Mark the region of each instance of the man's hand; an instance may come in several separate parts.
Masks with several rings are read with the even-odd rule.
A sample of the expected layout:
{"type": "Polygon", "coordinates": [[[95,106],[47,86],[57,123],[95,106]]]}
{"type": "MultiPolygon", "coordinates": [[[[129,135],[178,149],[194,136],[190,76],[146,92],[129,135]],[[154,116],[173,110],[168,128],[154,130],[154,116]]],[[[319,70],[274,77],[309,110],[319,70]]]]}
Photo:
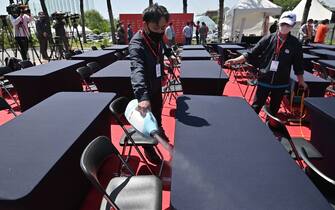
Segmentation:
{"type": "Polygon", "coordinates": [[[144,118],[146,114],[146,113],[149,109],[150,112],[151,108],[151,105],[149,100],[146,100],[139,102],[137,109],[141,114],[144,118]]]}
{"type": "Polygon", "coordinates": [[[232,65],[237,64],[237,63],[236,59],[230,59],[226,61],[225,61],[224,65],[228,66],[232,65]]]}
{"type": "Polygon", "coordinates": [[[47,32],[43,32],[43,35],[46,39],[48,35],[47,32]]]}

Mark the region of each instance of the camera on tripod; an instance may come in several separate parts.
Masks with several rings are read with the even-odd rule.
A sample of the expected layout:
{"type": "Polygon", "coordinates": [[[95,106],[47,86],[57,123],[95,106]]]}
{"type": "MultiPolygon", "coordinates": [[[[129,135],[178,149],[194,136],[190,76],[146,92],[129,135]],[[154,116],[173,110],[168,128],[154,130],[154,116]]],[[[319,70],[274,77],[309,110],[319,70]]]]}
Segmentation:
{"type": "Polygon", "coordinates": [[[15,3],[14,4],[14,0],[10,0],[10,5],[6,7],[6,10],[8,14],[14,16],[12,17],[17,17],[21,14],[30,14],[31,12],[28,5],[28,1],[27,1],[24,3],[23,1],[15,3]]]}
{"type": "Polygon", "coordinates": [[[56,21],[60,21],[65,19],[66,17],[66,13],[60,12],[55,12],[51,14],[52,19],[56,21]]]}

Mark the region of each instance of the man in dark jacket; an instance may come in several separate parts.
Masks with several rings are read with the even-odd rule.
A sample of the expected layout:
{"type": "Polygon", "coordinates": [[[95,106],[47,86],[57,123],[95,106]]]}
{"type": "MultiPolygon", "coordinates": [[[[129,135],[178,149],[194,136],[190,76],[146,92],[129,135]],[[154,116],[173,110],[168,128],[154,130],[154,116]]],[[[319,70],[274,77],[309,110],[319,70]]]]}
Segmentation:
{"type": "Polygon", "coordinates": [[[40,52],[42,56],[43,59],[48,60],[49,58],[47,53],[48,43],[48,39],[49,39],[51,34],[49,30],[50,30],[50,24],[49,19],[45,16],[44,12],[39,12],[39,17],[36,21],[35,23],[36,25],[36,35],[39,41],[40,47],[40,52]]]}
{"type": "Polygon", "coordinates": [[[258,81],[256,94],[252,106],[256,113],[259,113],[269,94],[271,99],[270,104],[270,110],[273,115],[277,115],[285,89],[289,88],[291,67],[292,65],[294,72],[297,77],[299,85],[305,89],[308,87],[304,81],[303,75],[304,71],[302,62],[303,58],[302,46],[298,39],[290,34],[291,31],[296,22],[296,16],[291,10],[283,13],[279,21],[279,27],[278,32],[263,37],[249,53],[246,53],[237,58],[226,61],[225,64],[228,65],[246,62],[252,63],[256,60],[260,60],[259,64],[260,74],[258,81]]]}
{"type": "MultiPolygon", "coordinates": [[[[151,110],[156,119],[161,131],[161,135],[167,139],[163,130],[161,122],[162,102],[161,83],[163,64],[163,45],[162,41],[166,26],[169,20],[169,14],[165,7],[155,4],[145,9],[143,13],[143,29],[136,33],[129,43],[129,49],[131,64],[131,81],[135,97],[139,101],[138,109],[143,116],[149,110],[151,110]]],[[[145,154],[152,163],[160,163],[160,159],[152,147],[145,147],[145,154]]]]}

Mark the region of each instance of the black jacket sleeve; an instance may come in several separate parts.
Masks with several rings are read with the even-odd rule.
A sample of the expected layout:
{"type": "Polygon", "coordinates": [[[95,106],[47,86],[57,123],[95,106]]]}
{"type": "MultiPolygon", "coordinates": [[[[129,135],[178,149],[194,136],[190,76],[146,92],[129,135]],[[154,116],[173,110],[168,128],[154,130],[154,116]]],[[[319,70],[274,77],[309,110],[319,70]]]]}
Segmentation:
{"type": "Polygon", "coordinates": [[[302,75],[304,74],[303,63],[303,53],[302,46],[300,42],[296,41],[296,45],[297,47],[295,51],[294,52],[293,64],[293,68],[295,75],[302,75]]]}
{"type": "Polygon", "coordinates": [[[261,39],[251,50],[252,51],[243,54],[243,56],[248,60],[246,61],[251,62],[251,60],[256,59],[263,53],[268,46],[270,42],[271,33],[270,35],[264,36],[261,39]]]}
{"type": "Polygon", "coordinates": [[[144,50],[139,40],[138,40],[133,39],[129,45],[129,50],[131,62],[131,82],[135,97],[140,103],[140,101],[149,100],[149,96],[148,87],[146,83],[145,72],[145,64],[144,66],[145,57],[144,50]]]}

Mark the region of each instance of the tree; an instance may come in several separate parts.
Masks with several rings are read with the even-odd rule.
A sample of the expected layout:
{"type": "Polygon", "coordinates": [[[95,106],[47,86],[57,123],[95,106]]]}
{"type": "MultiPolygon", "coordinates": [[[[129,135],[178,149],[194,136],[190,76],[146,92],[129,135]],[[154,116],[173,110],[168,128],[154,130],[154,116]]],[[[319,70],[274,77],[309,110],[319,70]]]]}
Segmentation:
{"type": "Polygon", "coordinates": [[[298,4],[301,0],[273,0],[273,3],[278,5],[282,7],[283,11],[293,10],[298,4]]]}
{"type": "Polygon", "coordinates": [[[107,7],[109,14],[110,27],[111,31],[112,39],[114,45],[116,42],[115,32],[114,19],[112,10],[111,1],[112,0],[107,0],[107,7]]]}
{"type": "Polygon", "coordinates": [[[310,9],[312,0],[306,0],[305,8],[304,9],[303,16],[301,21],[301,25],[305,24],[307,21],[308,16],[310,9]]]}
{"type": "Polygon", "coordinates": [[[149,0],[149,6],[152,6],[153,4],[153,0],[149,0]]]}
{"type": "Polygon", "coordinates": [[[222,35],[223,25],[223,21],[224,5],[224,0],[219,0],[219,12],[218,27],[218,40],[220,44],[222,41],[222,35]]]}
{"type": "Polygon", "coordinates": [[[83,0],[80,0],[80,4],[81,20],[82,30],[83,42],[86,43],[86,39],[85,24],[85,17],[84,8],[84,4],[83,0]]]}
{"type": "Polygon", "coordinates": [[[99,12],[95,10],[87,10],[84,15],[85,19],[85,23],[88,28],[92,30],[94,29],[98,29],[100,33],[101,32],[105,32],[109,31],[109,21],[105,20],[99,12]]]}
{"type": "Polygon", "coordinates": [[[187,13],[187,0],[183,0],[183,13],[187,13]]]}

